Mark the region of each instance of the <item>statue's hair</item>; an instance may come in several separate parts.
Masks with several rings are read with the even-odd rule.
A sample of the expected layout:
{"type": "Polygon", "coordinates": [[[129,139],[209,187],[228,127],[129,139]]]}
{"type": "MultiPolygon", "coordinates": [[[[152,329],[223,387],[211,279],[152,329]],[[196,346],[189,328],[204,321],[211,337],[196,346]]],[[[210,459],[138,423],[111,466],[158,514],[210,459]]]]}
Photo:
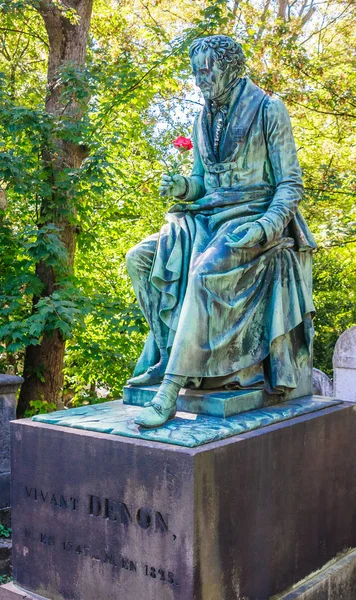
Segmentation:
{"type": "Polygon", "coordinates": [[[205,52],[211,49],[213,53],[213,59],[217,62],[219,67],[223,70],[229,65],[236,67],[241,73],[244,68],[246,60],[241,45],[228,36],[222,35],[216,35],[194,40],[189,49],[189,55],[191,59],[201,51],[205,52]]]}

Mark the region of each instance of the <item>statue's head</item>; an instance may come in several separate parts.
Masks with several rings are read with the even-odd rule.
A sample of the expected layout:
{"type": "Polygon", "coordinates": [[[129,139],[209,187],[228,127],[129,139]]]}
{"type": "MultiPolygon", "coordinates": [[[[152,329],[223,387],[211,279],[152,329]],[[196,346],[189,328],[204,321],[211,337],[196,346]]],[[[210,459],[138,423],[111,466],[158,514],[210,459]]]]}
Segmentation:
{"type": "Polygon", "coordinates": [[[196,79],[196,84],[201,90],[205,99],[213,101],[223,94],[230,82],[242,75],[245,63],[245,57],[241,46],[230,37],[223,35],[216,35],[197,39],[192,44],[189,51],[193,73],[196,79]]]}

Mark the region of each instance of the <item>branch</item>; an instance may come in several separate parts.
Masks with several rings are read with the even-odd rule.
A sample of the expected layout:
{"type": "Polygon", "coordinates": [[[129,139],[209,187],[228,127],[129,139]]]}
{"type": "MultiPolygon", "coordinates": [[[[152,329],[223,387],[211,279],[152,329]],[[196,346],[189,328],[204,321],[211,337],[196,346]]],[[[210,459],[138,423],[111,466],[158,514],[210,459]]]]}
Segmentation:
{"type": "Polygon", "coordinates": [[[304,190],[309,191],[313,191],[326,193],[330,195],[343,195],[352,196],[356,195],[356,192],[350,191],[341,191],[331,190],[324,188],[318,188],[304,187],[304,190]]]}
{"type": "Polygon", "coordinates": [[[331,247],[341,247],[345,245],[350,244],[356,243],[356,238],[354,239],[338,242],[333,242],[318,246],[319,249],[326,250],[331,247]]]}
{"type": "Polygon", "coordinates": [[[256,40],[260,40],[261,37],[264,29],[264,25],[266,20],[267,14],[270,5],[270,1],[272,0],[266,0],[264,7],[263,12],[261,16],[261,24],[258,31],[256,36],[256,40]]]}
{"type": "Polygon", "coordinates": [[[189,99],[176,97],[174,96],[172,96],[168,98],[163,98],[164,101],[171,100],[169,99],[177,100],[181,102],[191,103],[199,106],[202,107],[205,105],[201,103],[200,102],[189,99]]]}
{"type": "MultiPolygon", "coordinates": [[[[46,62],[45,61],[44,57],[43,59],[38,59],[30,61],[24,61],[24,65],[27,66],[33,64],[42,63],[46,62]]],[[[20,66],[21,69],[24,70],[23,67],[20,66]]]]}
{"type": "Polygon", "coordinates": [[[24,34],[38,39],[46,45],[47,48],[49,46],[47,41],[45,41],[42,37],[37,34],[33,33],[31,33],[28,31],[21,30],[17,29],[6,28],[4,27],[0,27],[0,31],[15,33],[24,34]]]}
{"type": "MultiPolygon", "coordinates": [[[[338,100],[341,96],[342,95],[338,95],[331,89],[326,85],[319,79],[307,71],[303,69],[296,62],[292,62],[293,66],[297,68],[302,74],[314,81],[323,89],[327,91],[330,95],[332,99],[338,100]]],[[[347,103],[352,106],[356,107],[356,104],[355,104],[348,99],[347,98],[347,103]]]]}
{"type": "MultiPolygon", "coordinates": [[[[292,103],[302,107],[316,113],[330,115],[334,116],[347,117],[354,119],[356,118],[356,115],[349,113],[344,113],[328,111],[324,111],[313,108],[307,105],[296,101],[289,97],[288,96],[288,101],[292,103]]],[[[282,95],[277,92],[274,91],[274,94],[278,96],[283,100],[282,95]]]]}
{"type": "Polygon", "coordinates": [[[5,41],[5,39],[2,35],[1,40],[2,50],[0,50],[0,52],[4,57],[7,61],[11,62],[11,57],[7,49],[5,41]]]}
{"type": "MultiPolygon", "coordinates": [[[[30,42],[29,38],[24,46],[20,52],[18,56],[17,65],[19,62],[25,54],[29,46],[30,42]]],[[[19,37],[19,39],[16,50],[17,51],[19,45],[20,39],[19,37]]]]}
{"type": "Polygon", "coordinates": [[[299,17],[302,18],[303,13],[308,1],[309,0],[304,0],[301,6],[300,10],[298,14],[299,17]]]}
{"type": "Polygon", "coordinates": [[[153,16],[148,5],[146,4],[141,0],[140,1],[141,5],[144,7],[148,14],[150,18],[153,22],[154,23],[157,30],[160,31],[161,34],[163,39],[167,42],[169,39],[168,37],[161,26],[153,16]]]}
{"type": "Polygon", "coordinates": [[[176,13],[172,11],[167,9],[163,9],[162,12],[170,14],[176,18],[181,20],[190,25],[191,25],[191,22],[187,19],[183,17],[183,16],[176,13]]]}
{"type": "Polygon", "coordinates": [[[239,4],[239,0],[234,0],[234,4],[232,12],[233,16],[236,17],[237,11],[239,4]]]}
{"type": "Polygon", "coordinates": [[[303,40],[300,45],[304,44],[308,41],[315,35],[317,35],[334,23],[343,16],[348,9],[354,5],[353,1],[352,0],[345,8],[342,12],[324,26],[310,34],[311,35],[304,40],[303,40]]]}
{"type": "Polygon", "coordinates": [[[312,4],[311,6],[306,14],[303,16],[301,21],[302,25],[303,26],[311,19],[316,10],[316,6],[315,8],[312,4]]]}

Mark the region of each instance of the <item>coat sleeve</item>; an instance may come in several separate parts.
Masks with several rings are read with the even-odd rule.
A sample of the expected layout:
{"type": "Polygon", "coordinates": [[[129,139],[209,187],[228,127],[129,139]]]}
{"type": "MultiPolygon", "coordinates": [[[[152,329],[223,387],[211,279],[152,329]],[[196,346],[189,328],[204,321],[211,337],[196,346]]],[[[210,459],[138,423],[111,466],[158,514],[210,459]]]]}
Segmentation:
{"type": "Polygon", "coordinates": [[[303,188],[301,170],[299,164],[289,115],[282,101],[277,98],[269,98],[265,110],[264,124],[268,155],[274,174],[276,190],[270,206],[263,217],[257,221],[263,227],[267,244],[280,238],[285,228],[296,213],[298,206],[303,194],[303,188]]]}
{"type": "Polygon", "coordinates": [[[188,201],[192,201],[200,199],[204,196],[206,192],[204,182],[204,169],[199,152],[196,132],[198,117],[197,117],[194,124],[193,133],[193,147],[194,159],[192,171],[190,177],[185,177],[186,183],[186,191],[184,195],[180,196],[180,198],[188,201]]]}

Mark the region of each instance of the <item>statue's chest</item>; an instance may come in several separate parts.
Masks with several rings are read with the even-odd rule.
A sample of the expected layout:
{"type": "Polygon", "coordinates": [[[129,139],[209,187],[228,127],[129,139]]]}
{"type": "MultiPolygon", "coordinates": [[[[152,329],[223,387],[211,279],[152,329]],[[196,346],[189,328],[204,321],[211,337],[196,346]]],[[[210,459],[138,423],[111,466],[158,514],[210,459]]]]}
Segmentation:
{"type": "Polygon", "coordinates": [[[204,131],[198,138],[198,147],[204,169],[207,174],[215,175],[224,178],[224,173],[231,172],[237,172],[251,167],[253,163],[257,163],[266,160],[267,150],[261,120],[257,118],[248,132],[242,127],[237,125],[229,132],[228,130],[229,124],[226,125],[222,134],[218,151],[213,151],[211,140],[204,135],[204,131]],[[225,139],[229,133],[229,140],[225,139]]]}
{"type": "Polygon", "coordinates": [[[198,133],[197,137],[200,155],[206,173],[224,178],[224,173],[235,171],[241,168],[241,156],[249,153],[252,141],[253,150],[256,160],[263,159],[264,152],[262,115],[263,105],[266,95],[260,88],[251,85],[244,88],[242,95],[232,105],[229,113],[220,122],[214,123],[212,115],[205,106],[198,120],[198,133]]]}

